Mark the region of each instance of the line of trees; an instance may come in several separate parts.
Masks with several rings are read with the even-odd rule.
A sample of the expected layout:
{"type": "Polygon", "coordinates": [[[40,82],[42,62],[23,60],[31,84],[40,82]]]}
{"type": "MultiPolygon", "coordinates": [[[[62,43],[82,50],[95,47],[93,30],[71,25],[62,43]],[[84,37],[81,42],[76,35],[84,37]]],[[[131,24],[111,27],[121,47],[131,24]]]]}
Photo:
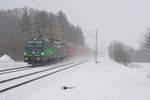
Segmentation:
{"type": "Polygon", "coordinates": [[[77,46],[81,46],[85,45],[84,40],[83,32],[79,26],[75,26],[70,23],[67,18],[65,14],[61,11],[60,11],[56,14],[54,14],[50,12],[36,10],[31,8],[26,8],[26,7],[21,9],[1,10],[0,13],[0,56],[4,55],[2,54],[7,54],[13,58],[16,59],[21,59],[23,56],[24,42],[27,38],[32,36],[36,34],[36,30],[39,28],[42,34],[42,35],[50,39],[52,38],[53,39],[61,40],[69,42],[77,46]]]}

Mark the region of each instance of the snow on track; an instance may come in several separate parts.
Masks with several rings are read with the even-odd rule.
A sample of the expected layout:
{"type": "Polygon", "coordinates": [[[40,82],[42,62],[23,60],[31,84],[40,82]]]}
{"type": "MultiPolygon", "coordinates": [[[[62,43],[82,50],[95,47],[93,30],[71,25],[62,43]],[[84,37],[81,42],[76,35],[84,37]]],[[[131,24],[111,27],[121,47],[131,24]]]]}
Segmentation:
{"type": "MultiPolygon", "coordinates": [[[[5,94],[5,92],[0,94],[0,100],[10,100],[8,99],[13,100],[20,100],[21,99],[17,99],[21,94],[21,98],[22,96],[23,98],[22,97],[21,100],[25,97],[23,97],[23,96],[27,97],[23,94],[26,93],[27,93],[27,94],[31,92],[22,92],[23,91],[22,90],[26,89],[24,90],[28,89],[27,90],[27,91],[33,89],[33,90],[36,89],[36,87],[37,87],[38,89],[40,85],[41,87],[41,84],[37,86],[37,83],[35,82],[32,83],[28,86],[32,88],[31,89],[29,88],[27,89],[27,88],[23,88],[29,85],[27,84],[20,87],[22,88],[15,88],[11,90],[6,92],[5,94]],[[35,86],[36,86],[34,89],[33,87],[35,86]],[[20,90],[22,91],[20,92],[19,90],[20,90]],[[34,84],[36,85],[32,85],[33,84],[34,84]],[[16,95],[13,95],[14,94],[16,95]],[[18,94],[20,95],[17,95],[18,94]]],[[[23,80],[26,80],[24,81],[32,79],[39,76],[44,75],[47,73],[49,73],[52,71],[49,71],[47,72],[36,75],[32,75],[32,77],[28,77],[20,79],[18,79],[18,80],[13,82],[13,81],[1,84],[0,85],[1,88],[5,88],[9,86],[11,86],[17,83],[22,83],[23,80]]],[[[60,66],[61,65],[65,65],[69,63],[80,61],[82,60],[75,60],[73,61],[68,61],[61,63],[56,64],[54,65],[44,66],[43,69],[46,69],[47,66],[47,69],[53,67],[60,66]]],[[[54,72],[56,70],[54,69],[52,72],[54,72]]],[[[66,68],[66,66],[62,67],[65,68],[66,68]]],[[[69,66],[71,66],[70,64],[69,66]]],[[[38,67],[37,69],[39,69],[38,67]]],[[[42,80],[41,78],[40,80],[42,80]]]]}
{"type": "MultiPolygon", "coordinates": [[[[44,72],[42,72],[34,74],[24,77],[22,77],[16,80],[17,79],[6,82],[0,83],[0,87],[3,87],[1,88],[0,89],[0,91],[6,88],[13,86],[17,84],[19,84],[23,82],[25,82],[29,80],[30,80],[43,76],[47,74],[53,73],[56,74],[53,72],[56,72],[60,70],[60,71],[64,69],[68,68],[73,65],[77,64],[80,62],[75,62],[77,63],[73,63],[68,65],[64,64],[66,65],[64,67],[63,64],[62,64],[58,66],[58,65],[56,66],[52,66],[51,68],[44,69],[45,70],[43,71],[43,69],[41,70],[38,71],[42,71],[44,72]],[[57,67],[59,68],[53,68],[55,67],[59,66],[57,67]]],[[[26,75],[25,73],[23,76],[26,75]]],[[[36,72],[38,72],[37,70],[36,72]]],[[[32,73],[34,73],[33,71],[32,73]]]]}
{"type": "Polygon", "coordinates": [[[19,71],[10,73],[8,73],[0,75],[0,81],[8,79],[15,77],[24,75],[37,72],[42,71],[46,71],[47,69],[51,69],[50,70],[54,68],[55,67],[61,67],[62,65],[62,67],[67,64],[73,63],[81,60],[77,60],[75,61],[71,61],[61,62],[56,64],[48,65],[37,67],[31,67],[30,69],[26,70],[19,71]]]}

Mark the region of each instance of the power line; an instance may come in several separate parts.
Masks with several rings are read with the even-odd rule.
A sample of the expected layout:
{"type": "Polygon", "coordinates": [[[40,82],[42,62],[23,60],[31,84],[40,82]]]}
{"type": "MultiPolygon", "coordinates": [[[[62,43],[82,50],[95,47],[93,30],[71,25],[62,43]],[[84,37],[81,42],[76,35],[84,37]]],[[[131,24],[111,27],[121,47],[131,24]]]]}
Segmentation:
{"type": "Polygon", "coordinates": [[[34,0],[31,0],[31,1],[43,10],[44,10],[44,7],[39,4],[39,3],[34,0]]]}
{"type": "Polygon", "coordinates": [[[48,9],[46,4],[43,0],[39,0],[44,6],[45,7],[47,12],[48,12],[48,9]]]}
{"type": "Polygon", "coordinates": [[[92,38],[95,39],[96,37],[96,36],[85,30],[87,34],[88,35],[92,38]]]}
{"type": "MultiPolygon", "coordinates": [[[[46,7],[45,3],[42,0],[39,0],[41,3],[37,2],[37,0],[30,0],[44,11],[48,12],[47,8],[46,7]],[[43,5],[45,5],[44,7],[43,5]],[[41,4],[41,3],[43,3],[41,4]],[[44,4],[42,5],[42,4],[44,4]],[[46,8],[46,9],[45,9],[46,8]]],[[[41,27],[41,26],[40,27],[41,27]]]]}
{"type": "Polygon", "coordinates": [[[42,0],[38,0],[44,5],[45,5],[45,2],[42,0]]]}

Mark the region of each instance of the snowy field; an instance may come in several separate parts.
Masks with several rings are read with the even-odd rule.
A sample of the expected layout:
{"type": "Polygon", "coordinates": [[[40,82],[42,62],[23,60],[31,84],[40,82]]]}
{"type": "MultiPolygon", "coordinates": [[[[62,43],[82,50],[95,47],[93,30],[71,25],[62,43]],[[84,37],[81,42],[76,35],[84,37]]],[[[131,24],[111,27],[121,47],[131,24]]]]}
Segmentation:
{"type": "MultiPolygon", "coordinates": [[[[100,62],[102,63],[95,64],[93,60],[89,62],[56,74],[36,81],[17,88],[12,90],[5,93],[0,94],[0,100],[150,100],[150,79],[149,75],[150,69],[150,64],[145,64],[141,63],[132,65],[134,66],[128,67],[124,66],[117,63],[115,63],[107,58],[105,58],[100,62]],[[69,89],[63,89],[63,86],[69,87],[69,89]]],[[[0,62],[0,66],[4,66],[4,63],[0,62]]],[[[14,63],[13,66],[17,62],[12,62],[10,63],[14,63]]]]}
{"type": "Polygon", "coordinates": [[[69,75],[58,81],[54,84],[50,86],[46,89],[34,95],[28,99],[26,100],[51,100],[49,99],[58,100],[150,100],[150,94],[149,96],[150,90],[150,80],[147,76],[149,71],[150,71],[150,64],[140,64],[140,66],[129,68],[131,67],[126,67],[122,65],[113,62],[107,59],[102,61],[98,64],[96,64],[92,61],[89,62],[85,64],[83,64],[75,70],[69,75]],[[72,87],[72,89],[65,89],[67,90],[62,89],[62,86],[65,86],[72,87]]]}

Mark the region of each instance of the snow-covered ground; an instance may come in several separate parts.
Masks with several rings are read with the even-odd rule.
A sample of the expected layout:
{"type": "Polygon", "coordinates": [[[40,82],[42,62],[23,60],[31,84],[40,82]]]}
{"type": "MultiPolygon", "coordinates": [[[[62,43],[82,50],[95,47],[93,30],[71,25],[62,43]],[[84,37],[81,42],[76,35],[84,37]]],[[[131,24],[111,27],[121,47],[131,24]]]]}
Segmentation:
{"type": "MultiPolygon", "coordinates": [[[[102,62],[100,63],[95,64],[93,60],[89,62],[75,67],[48,77],[39,80],[14,89],[10,91],[0,94],[0,100],[52,100],[50,99],[57,100],[150,100],[150,79],[148,73],[149,75],[150,69],[150,64],[144,64],[142,63],[136,64],[135,63],[133,67],[127,67],[119,64],[112,61],[107,58],[104,59],[100,61],[102,62]],[[63,86],[69,87],[72,89],[67,89],[65,90],[64,91],[63,86]]],[[[0,65],[2,64],[1,62],[0,65]]]]}
{"type": "Polygon", "coordinates": [[[49,99],[58,100],[150,100],[150,94],[149,96],[150,90],[150,80],[147,76],[149,71],[150,71],[150,64],[140,64],[132,68],[121,65],[113,62],[107,59],[98,64],[95,64],[94,61],[91,61],[78,67],[77,69],[71,70],[69,75],[54,83],[49,85],[49,87],[41,91],[27,99],[25,100],[51,100],[49,99]],[[62,89],[63,86],[72,87],[74,87],[71,89],[65,89],[67,90],[62,89]]]}

